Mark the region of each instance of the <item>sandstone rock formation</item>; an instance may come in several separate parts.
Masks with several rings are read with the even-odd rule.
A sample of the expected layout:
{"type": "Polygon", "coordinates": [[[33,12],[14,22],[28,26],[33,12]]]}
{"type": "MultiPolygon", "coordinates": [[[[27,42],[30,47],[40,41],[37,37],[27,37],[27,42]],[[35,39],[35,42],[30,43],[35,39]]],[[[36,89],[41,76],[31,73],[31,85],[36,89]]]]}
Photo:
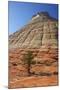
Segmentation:
{"type": "Polygon", "coordinates": [[[55,19],[50,16],[49,15],[47,12],[40,12],[42,13],[38,13],[35,17],[32,17],[32,19],[29,23],[28,25],[24,26],[21,30],[16,32],[9,36],[9,47],[12,48],[18,48],[16,47],[23,48],[39,48],[46,47],[44,48],[51,47],[54,48],[52,47],[57,47],[58,42],[57,41],[58,34],[57,36],[58,32],[58,29],[57,31],[58,25],[57,27],[58,24],[56,23],[58,23],[56,19],[55,19]]]}
{"type": "Polygon", "coordinates": [[[45,86],[58,85],[58,21],[54,18],[49,15],[48,12],[40,12],[38,13],[32,17],[31,21],[20,30],[16,32],[9,36],[9,88],[25,87],[40,86],[45,86]],[[32,76],[28,77],[28,74],[24,64],[23,63],[22,59],[24,55],[28,51],[32,51],[32,53],[34,56],[33,62],[34,60],[35,62],[35,64],[31,64],[31,68],[30,73],[31,71],[31,75],[32,76]]]}

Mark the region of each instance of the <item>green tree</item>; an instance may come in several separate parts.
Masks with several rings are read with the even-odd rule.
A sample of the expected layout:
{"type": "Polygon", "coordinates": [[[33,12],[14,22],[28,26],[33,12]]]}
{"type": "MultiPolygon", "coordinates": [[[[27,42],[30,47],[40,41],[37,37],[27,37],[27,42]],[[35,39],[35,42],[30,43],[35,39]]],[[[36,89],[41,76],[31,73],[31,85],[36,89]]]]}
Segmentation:
{"type": "Polygon", "coordinates": [[[25,65],[26,65],[28,74],[30,77],[31,73],[30,71],[31,67],[32,61],[34,57],[32,53],[32,51],[28,51],[26,52],[28,53],[24,54],[23,59],[25,65]]]}

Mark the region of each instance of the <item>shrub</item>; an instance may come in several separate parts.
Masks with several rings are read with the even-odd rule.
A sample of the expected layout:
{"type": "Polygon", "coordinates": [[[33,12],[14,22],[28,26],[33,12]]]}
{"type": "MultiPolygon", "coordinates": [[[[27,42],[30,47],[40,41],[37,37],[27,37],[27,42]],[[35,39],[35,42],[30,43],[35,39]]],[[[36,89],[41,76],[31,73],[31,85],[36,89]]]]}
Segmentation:
{"type": "Polygon", "coordinates": [[[23,57],[23,62],[27,67],[26,66],[28,74],[30,77],[31,72],[30,74],[31,64],[32,62],[34,57],[32,53],[32,51],[27,51],[27,55],[26,53],[23,57]]]}

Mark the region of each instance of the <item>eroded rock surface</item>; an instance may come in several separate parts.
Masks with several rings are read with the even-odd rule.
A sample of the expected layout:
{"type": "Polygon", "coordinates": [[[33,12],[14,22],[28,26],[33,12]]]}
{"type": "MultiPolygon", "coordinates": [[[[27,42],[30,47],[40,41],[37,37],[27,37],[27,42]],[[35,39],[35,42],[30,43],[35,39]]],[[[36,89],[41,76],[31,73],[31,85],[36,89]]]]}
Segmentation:
{"type": "Polygon", "coordinates": [[[26,87],[45,86],[58,85],[58,21],[52,17],[46,12],[40,12],[42,13],[38,13],[38,14],[33,16],[30,22],[20,30],[16,32],[9,36],[9,88],[26,87]],[[24,65],[22,60],[25,53],[26,55],[27,51],[32,51],[32,53],[34,56],[33,62],[34,60],[35,62],[36,63],[32,63],[31,66],[30,73],[31,71],[31,75],[32,76],[28,77],[27,69],[25,68],[26,66],[24,65]]]}
{"type": "Polygon", "coordinates": [[[57,31],[58,27],[58,25],[57,27],[58,23],[57,20],[49,16],[50,15],[46,12],[47,13],[43,12],[45,13],[41,12],[43,13],[39,13],[39,17],[35,16],[34,18],[33,16],[33,20],[31,20],[29,24],[28,24],[23,28],[19,31],[16,32],[9,36],[9,47],[12,48],[19,48],[17,47],[22,48],[39,48],[46,47],[44,48],[49,47],[57,47],[57,42],[58,44],[57,39],[58,36],[57,35],[58,33],[58,29],[57,31]],[[38,18],[35,18],[36,17],[38,18]]]}

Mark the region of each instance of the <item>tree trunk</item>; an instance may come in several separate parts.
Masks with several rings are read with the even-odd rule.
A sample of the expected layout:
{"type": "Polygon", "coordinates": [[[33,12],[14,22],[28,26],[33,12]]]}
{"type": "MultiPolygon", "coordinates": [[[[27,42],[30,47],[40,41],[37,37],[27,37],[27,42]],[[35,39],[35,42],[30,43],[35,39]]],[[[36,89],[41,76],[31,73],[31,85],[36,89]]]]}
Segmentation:
{"type": "Polygon", "coordinates": [[[28,75],[29,77],[31,73],[30,70],[30,66],[29,64],[27,68],[28,70],[28,75]]]}

